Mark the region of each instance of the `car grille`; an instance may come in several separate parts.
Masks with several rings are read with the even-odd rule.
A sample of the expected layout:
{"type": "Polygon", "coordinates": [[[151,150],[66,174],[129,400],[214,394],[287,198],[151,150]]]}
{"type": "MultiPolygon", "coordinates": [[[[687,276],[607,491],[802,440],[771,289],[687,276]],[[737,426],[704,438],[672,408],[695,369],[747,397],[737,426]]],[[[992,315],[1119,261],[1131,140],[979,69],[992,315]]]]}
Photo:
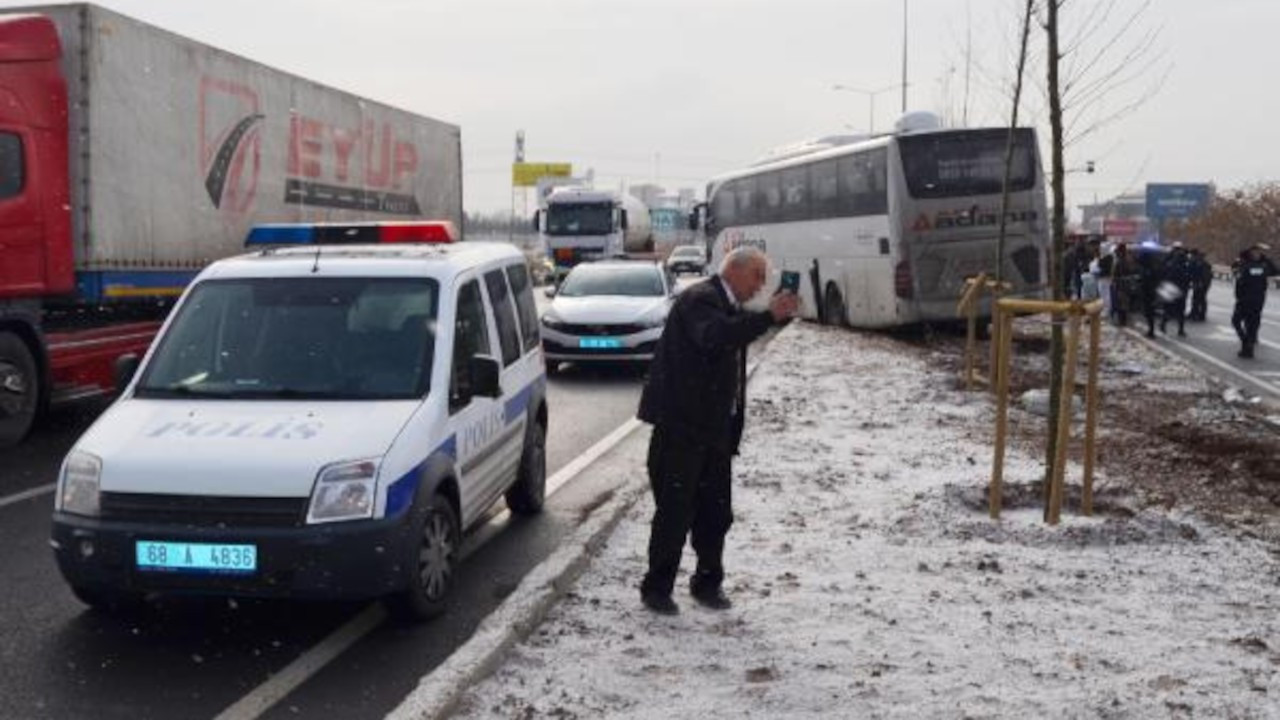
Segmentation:
{"type": "Polygon", "coordinates": [[[123,493],[106,492],[101,494],[101,519],[124,522],[140,522],[199,527],[298,527],[304,523],[308,498],[271,498],[123,493]]]}
{"type": "Polygon", "coordinates": [[[630,335],[641,332],[647,329],[644,325],[636,324],[557,324],[552,328],[563,333],[576,336],[599,337],[613,337],[630,335]]]}

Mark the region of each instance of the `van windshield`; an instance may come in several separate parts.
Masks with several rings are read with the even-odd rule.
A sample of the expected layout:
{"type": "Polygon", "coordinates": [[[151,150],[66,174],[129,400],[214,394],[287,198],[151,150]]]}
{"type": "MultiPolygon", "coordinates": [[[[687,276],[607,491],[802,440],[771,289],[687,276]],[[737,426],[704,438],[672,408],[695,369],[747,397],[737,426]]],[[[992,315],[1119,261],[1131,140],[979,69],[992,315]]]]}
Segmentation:
{"type": "Polygon", "coordinates": [[[437,313],[438,284],[433,280],[418,278],[307,278],[259,278],[205,281],[194,287],[163,336],[136,389],[137,397],[191,397],[263,399],[409,399],[425,397],[429,389],[437,313]]]}

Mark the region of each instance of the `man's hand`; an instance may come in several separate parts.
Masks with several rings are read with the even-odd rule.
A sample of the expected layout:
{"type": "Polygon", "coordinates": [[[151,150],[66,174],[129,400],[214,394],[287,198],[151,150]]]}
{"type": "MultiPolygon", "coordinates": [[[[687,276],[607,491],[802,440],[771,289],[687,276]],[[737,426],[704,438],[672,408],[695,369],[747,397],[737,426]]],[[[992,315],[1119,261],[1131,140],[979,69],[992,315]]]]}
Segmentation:
{"type": "Polygon", "coordinates": [[[799,299],[797,295],[789,291],[784,291],[772,297],[769,304],[769,310],[775,322],[781,322],[787,319],[794,317],[798,314],[799,306],[799,299]]]}

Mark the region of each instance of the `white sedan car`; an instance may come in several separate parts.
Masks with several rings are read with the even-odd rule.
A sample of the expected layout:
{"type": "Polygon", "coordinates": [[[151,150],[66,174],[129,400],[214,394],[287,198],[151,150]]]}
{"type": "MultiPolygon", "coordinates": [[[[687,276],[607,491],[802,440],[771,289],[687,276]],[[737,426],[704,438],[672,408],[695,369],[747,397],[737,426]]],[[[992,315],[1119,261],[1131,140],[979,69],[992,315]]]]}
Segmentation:
{"type": "Polygon", "coordinates": [[[556,371],[561,361],[651,361],[675,293],[674,282],[658,263],[652,261],[608,260],[577,265],[567,276],[541,319],[543,347],[549,373],[556,371]]]}
{"type": "Polygon", "coordinates": [[[701,246],[693,245],[685,245],[674,248],[666,260],[666,266],[668,271],[674,274],[679,274],[683,272],[688,272],[700,275],[705,275],[707,271],[706,251],[701,246]]]}

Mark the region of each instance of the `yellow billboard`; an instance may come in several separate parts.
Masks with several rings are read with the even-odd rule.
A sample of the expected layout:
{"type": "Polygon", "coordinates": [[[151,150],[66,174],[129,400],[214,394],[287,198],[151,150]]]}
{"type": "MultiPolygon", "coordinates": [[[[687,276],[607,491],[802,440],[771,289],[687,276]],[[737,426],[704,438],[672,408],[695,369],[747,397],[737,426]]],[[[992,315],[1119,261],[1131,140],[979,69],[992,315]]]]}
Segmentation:
{"type": "Polygon", "coordinates": [[[572,177],[572,165],[568,163],[528,163],[518,162],[513,164],[513,186],[522,187],[529,187],[536,186],[540,177],[572,177]]]}

